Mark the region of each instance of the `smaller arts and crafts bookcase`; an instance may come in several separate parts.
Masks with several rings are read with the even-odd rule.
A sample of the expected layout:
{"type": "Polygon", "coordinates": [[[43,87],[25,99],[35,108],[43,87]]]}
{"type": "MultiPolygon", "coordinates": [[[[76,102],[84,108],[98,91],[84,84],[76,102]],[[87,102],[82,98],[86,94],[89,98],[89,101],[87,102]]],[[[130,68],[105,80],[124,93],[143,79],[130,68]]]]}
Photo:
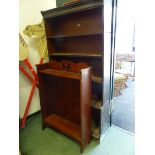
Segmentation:
{"type": "Polygon", "coordinates": [[[47,127],[45,126],[51,127],[69,136],[79,142],[81,146],[81,152],[83,152],[84,146],[89,143],[90,139],[91,117],[91,79],[92,77],[91,72],[91,68],[86,65],[81,63],[77,64],[67,61],[58,62],[56,61],[52,61],[45,64],[37,65],[39,88],[40,99],[41,109],[42,114],[43,128],[47,127]]]}

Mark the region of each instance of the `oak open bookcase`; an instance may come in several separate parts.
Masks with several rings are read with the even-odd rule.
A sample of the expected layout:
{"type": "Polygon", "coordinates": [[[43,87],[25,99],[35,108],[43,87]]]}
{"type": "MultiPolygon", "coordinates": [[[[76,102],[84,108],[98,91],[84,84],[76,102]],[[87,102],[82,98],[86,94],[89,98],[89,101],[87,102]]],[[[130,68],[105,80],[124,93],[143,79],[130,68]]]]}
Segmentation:
{"type": "MultiPolygon", "coordinates": [[[[88,137],[88,133],[97,140],[100,141],[101,135],[103,135],[109,124],[105,118],[109,118],[109,99],[110,77],[110,51],[105,52],[104,41],[104,9],[103,0],[82,0],[79,2],[72,3],[72,4],[41,12],[44,19],[47,43],[49,58],[49,63],[37,66],[38,69],[39,81],[40,99],[43,116],[43,125],[48,125],[59,130],[80,142],[81,142],[81,133],[85,132],[88,137]],[[83,109],[82,103],[86,100],[90,100],[91,110],[88,107],[83,109]],[[58,70],[50,68],[52,62],[57,64],[58,70]],[[80,128],[82,127],[80,122],[84,125],[89,126],[89,130],[80,128]],[[78,72],[74,72],[76,65],[80,66],[78,72]],[[91,122],[81,121],[85,119],[89,120],[91,122]],[[86,94],[83,97],[83,88],[86,94]],[[90,114],[85,111],[92,111],[90,116],[90,114]],[[80,83],[84,78],[85,82],[80,83]],[[87,124],[91,123],[91,127],[87,124]],[[46,111],[44,115],[44,110],[46,111]]],[[[83,143],[89,143],[89,138],[81,143],[81,150],[83,150],[83,143]]]]}
{"type": "Polygon", "coordinates": [[[84,64],[78,63],[80,64],[75,64],[71,62],[67,61],[58,62],[56,61],[52,61],[41,65],[37,65],[38,76],[39,80],[39,88],[41,107],[43,122],[43,129],[47,126],[52,127],[74,139],[81,144],[81,153],[83,150],[84,146],[90,142],[91,112],[91,79],[92,77],[91,72],[91,68],[84,64]]]}

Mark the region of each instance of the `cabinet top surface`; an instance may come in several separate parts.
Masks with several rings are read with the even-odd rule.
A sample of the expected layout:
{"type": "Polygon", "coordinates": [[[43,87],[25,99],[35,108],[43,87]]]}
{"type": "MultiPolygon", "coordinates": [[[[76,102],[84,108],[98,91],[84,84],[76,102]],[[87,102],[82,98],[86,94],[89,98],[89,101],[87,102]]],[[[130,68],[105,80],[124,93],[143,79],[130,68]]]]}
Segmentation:
{"type": "Polygon", "coordinates": [[[41,13],[44,19],[53,18],[58,16],[62,16],[70,13],[74,13],[77,12],[91,9],[103,6],[103,0],[81,0],[81,1],[73,3],[69,5],[66,5],[56,8],[45,11],[41,11],[41,13]]]}

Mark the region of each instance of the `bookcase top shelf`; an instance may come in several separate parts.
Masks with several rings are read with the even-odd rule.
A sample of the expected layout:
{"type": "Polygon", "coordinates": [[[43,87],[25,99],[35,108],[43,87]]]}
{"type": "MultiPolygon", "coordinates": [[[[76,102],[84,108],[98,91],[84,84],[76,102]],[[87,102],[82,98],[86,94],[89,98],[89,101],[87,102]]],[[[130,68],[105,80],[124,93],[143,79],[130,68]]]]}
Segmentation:
{"type": "MultiPolygon", "coordinates": [[[[89,57],[102,58],[103,55],[99,54],[91,54],[81,53],[67,52],[63,52],[61,53],[58,52],[54,53],[50,53],[49,56],[62,56],[75,57],[89,57]]],[[[97,53],[99,52],[95,52],[93,53],[97,53]]]]}
{"type": "Polygon", "coordinates": [[[85,0],[83,1],[75,2],[75,3],[68,5],[67,5],[60,7],[52,9],[45,11],[41,11],[41,15],[42,14],[44,19],[55,18],[53,17],[62,16],[68,14],[69,14],[82,11],[91,9],[99,7],[102,7],[103,5],[103,0],[89,0],[85,1],[85,0]]]}
{"type": "Polygon", "coordinates": [[[52,36],[47,36],[47,39],[55,39],[62,38],[75,37],[82,37],[94,35],[103,35],[103,32],[99,32],[95,33],[87,33],[83,34],[85,33],[81,34],[77,34],[67,35],[52,35],[54,36],[50,35],[52,36]]]}

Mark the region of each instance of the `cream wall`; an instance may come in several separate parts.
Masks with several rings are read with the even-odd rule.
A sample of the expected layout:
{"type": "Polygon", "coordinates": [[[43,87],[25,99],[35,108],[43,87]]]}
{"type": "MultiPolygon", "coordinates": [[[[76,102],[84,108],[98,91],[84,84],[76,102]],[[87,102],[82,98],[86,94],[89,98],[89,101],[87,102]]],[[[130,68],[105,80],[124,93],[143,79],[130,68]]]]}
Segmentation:
{"type": "MultiPolygon", "coordinates": [[[[40,22],[41,22],[42,18],[40,11],[49,10],[47,9],[55,8],[56,6],[56,0],[19,0],[19,30],[27,44],[29,48],[29,54],[28,58],[34,69],[36,64],[39,62],[40,58],[34,46],[33,40],[35,39],[33,38],[29,38],[22,33],[23,29],[28,25],[36,24],[40,22]]],[[[20,102],[19,109],[19,113],[21,119],[23,116],[28,98],[31,90],[32,82],[30,82],[20,71],[19,76],[19,104],[20,102]]],[[[35,89],[34,95],[32,100],[31,105],[29,112],[29,115],[39,110],[40,110],[39,99],[38,89],[35,89]]]]}

